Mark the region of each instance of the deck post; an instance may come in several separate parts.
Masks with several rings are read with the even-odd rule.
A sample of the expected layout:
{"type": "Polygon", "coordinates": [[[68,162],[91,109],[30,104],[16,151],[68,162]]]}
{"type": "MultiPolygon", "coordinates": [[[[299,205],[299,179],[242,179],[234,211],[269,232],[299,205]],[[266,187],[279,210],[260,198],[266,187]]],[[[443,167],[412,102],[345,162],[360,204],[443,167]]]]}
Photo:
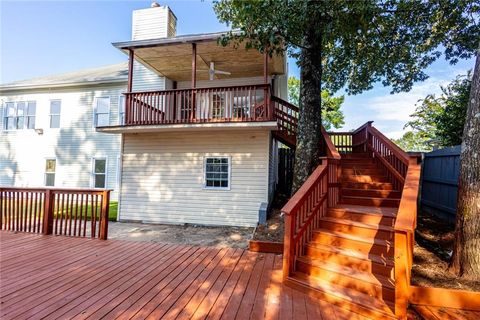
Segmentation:
{"type": "Polygon", "coordinates": [[[268,76],[268,60],[269,56],[267,48],[265,48],[264,51],[264,82],[265,86],[264,91],[265,111],[265,116],[269,119],[267,120],[272,120],[273,118],[273,110],[270,105],[270,94],[268,76]]]}
{"type": "Polygon", "coordinates": [[[102,193],[102,206],[100,220],[100,230],[99,239],[103,240],[107,240],[108,234],[108,228],[109,210],[110,194],[110,190],[104,190],[102,193]]]}
{"type": "MultiPolygon", "coordinates": [[[[128,75],[127,90],[128,91],[126,92],[131,93],[133,88],[133,72],[134,56],[134,52],[131,48],[129,50],[128,75]]],[[[129,124],[131,121],[132,103],[130,94],[129,93],[126,97],[125,110],[125,124],[129,124]]]]}
{"type": "MultiPolygon", "coordinates": [[[[196,43],[192,43],[192,79],[191,88],[194,89],[196,88],[196,72],[197,66],[196,59],[197,51],[197,47],[196,43]]],[[[190,119],[193,121],[195,119],[196,103],[195,90],[192,90],[191,101],[191,112],[190,119]]]]}
{"type": "Polygon", "coordinates": [[[44,206],[43,228],[43,234],[46,235],[52,234],[53,224],[53,217],[54,197],[54,193],[51,189],[47,189],[45,193],[44,206]]]}

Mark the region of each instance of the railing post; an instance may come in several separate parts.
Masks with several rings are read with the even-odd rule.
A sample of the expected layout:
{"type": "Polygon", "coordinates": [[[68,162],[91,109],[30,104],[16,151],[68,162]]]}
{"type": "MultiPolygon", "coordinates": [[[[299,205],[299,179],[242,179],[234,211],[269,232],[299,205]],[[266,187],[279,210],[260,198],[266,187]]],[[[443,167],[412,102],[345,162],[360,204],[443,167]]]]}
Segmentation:
{"type": "Polygon", "coordinates": [[[53,219],[54,197],[54,193],[51,189],[47,189],[45,193],[44,211],[43,228],[43,234],[46,235],[52,234],[53,224],[53,219]]]}
{"type": "Polygon", "coordinates": [[[106,190],[102,192],[102,205],[100,221],[100,233],[99,238],[102,240],[106,240],[108,236],[108,226],[109,212],[110,190],[106,190]]]}

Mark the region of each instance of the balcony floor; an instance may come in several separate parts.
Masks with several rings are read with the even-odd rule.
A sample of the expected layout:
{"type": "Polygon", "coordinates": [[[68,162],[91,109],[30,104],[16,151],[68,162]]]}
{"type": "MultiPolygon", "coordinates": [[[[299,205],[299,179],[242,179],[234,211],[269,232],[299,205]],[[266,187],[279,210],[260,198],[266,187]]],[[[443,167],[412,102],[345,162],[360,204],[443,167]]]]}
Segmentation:
{"type": "Polygon", "coordinates": [[[187,246],[167,244],[113,240],[104,241],[93,239],[41,235],[0,231],[0,319],[39,319],[45,317],[49,319],[111,319],[116,318],[133,319],[188,319],[192,318],[227,319],[356,319],[363,318],[323,301],[312,298],[283,285],[281,281],[281,255],[254,253],[240,249],[187,246]]]}

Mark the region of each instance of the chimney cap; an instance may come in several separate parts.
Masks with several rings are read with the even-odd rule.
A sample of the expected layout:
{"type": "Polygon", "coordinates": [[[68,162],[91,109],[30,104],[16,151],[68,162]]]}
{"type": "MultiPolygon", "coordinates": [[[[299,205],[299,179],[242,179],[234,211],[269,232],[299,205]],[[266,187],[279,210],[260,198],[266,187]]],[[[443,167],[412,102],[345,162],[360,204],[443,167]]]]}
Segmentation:
{"type": "Polygon", "coordinates": [[[151,6],[151,8],[160,7],[160,6],[156,1],[152,1],[151,6]]]}

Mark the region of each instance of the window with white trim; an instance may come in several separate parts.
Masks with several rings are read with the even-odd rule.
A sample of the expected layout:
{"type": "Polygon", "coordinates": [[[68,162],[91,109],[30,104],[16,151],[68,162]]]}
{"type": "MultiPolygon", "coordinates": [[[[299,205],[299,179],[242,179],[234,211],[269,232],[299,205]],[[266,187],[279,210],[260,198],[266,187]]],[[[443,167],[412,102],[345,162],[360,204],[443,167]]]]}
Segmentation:
{"type": "Polygon", "coordinates": [[[6,102],[4,106],[4,129],[7,130],[34,129],[35,129],[36,105],[36,101],[20,101],[18,102],[6,102]]]}
{"type": "Polygon", "coordinates": [[[222,189],[230,189],[230,161],[229,157],[206,157],[205,160],[204,170],[205,174],[205,188],[222,189]]]}
{"type": "Polygon", "coordinates": [[[97,97],[95,100],[94,121],[94,126],[96,127],[107,126],[110,124],[110,98],[108,97],[97,97]]]}
{"type": "Polygon", "coordinates": [[[125,123],[125,105],[126,101],[125,96],[121,95],[122,96],[119,96],[118,104],[119,116],[119,125],[124,125],[125,123]]]}
{"type": "Polygon", "coordinates": [[[55,186],[55,181],[56,163],[56,159],[46,159],[45,172],[45,186],[46,186],[50,187],[55,186]]]}
{"type": "Polygon", "coordinates": [[[94,158],[93,161],[93,187],[96,188],[104,188],[106,187],[107,169],[107,162],[106,158],[94,158]]]}
{"type": "Polygon", "coordinates": [[[61,100],[51,100],[50,103],[50,128],[60,128],[60,124],[61,106],[61,100]]]}

